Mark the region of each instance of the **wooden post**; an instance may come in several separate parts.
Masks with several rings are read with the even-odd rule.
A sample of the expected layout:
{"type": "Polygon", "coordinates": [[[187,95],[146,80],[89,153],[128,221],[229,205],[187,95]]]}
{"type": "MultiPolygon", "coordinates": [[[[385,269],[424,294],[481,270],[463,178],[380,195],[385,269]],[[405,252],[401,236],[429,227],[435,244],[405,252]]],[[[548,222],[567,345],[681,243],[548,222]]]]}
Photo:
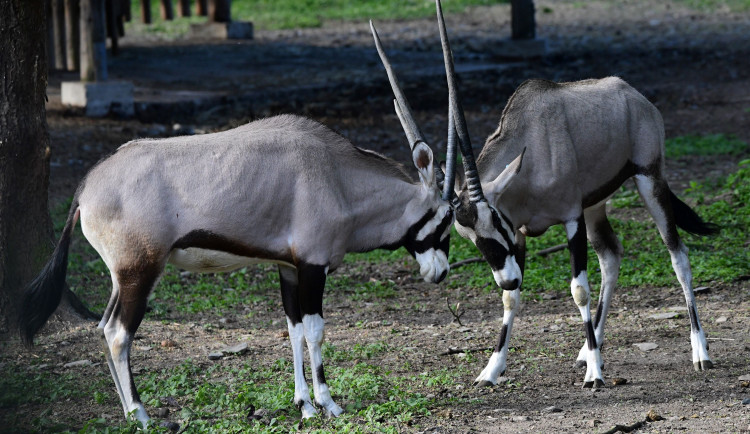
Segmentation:
{"type": "Polygon", "coordinates": [[[535,10],[533,0],[511,0],[511,23],[512,33],[511,37],[513,40],[534,39],[535,37],[535,10]]]}
{"type": "Polygon", "coordinates": [[[79,0],[64,0],[65,10],[66,49],[67,56],[66,61],[67,71],[73,71],[77,70],[79,64],[80,54],[79,23],[80,25],[79,10],[79,0]]]}
{"type": "Polygon", "coordinates": [[[207,0],[196,0],[196,16],[207,16],[208,12],[208,7],[207,0]]]}
{"type": "Polygon", "coordinates": [[[45,0],[46,17],[46,21],[47,25],[46,28],[47,35],[46,48],[48,60],[48,68],[52,69],[55,62],[55,52],[54,47],[55,43],[54,30],[52,25],[49,25],[53,22],[54,13],[53,15],[51,0],[45,0]]]}
{"type": "Polygon", "coordinates": [[[231,22],[231,0],[209,0],[209,21],[216,22],[231,22]]]}
{"type": "Polygon", "coordinates": [[[141,0],[141,10],[142,22],[145,24],[149,24],[152,22],[151,15],[151,1],[149,0],[141,0]]]}
{"type": "Polygon", "coordinates": [[[161,18],[164,20],[173,20],[174,16],[174,11],[173,7],[172,0],[160,0],[160,6],[161,18]]]}
{"type": "Polygon", "coordinates": [[[118,37],[119,39],[118,19],[120,18],[119,7],[119,0],[105,0],[105,22],[106,36],[110,37],[112,55],[115,56],[119,55],[119,44],[118,37]]]}
{"type": "Polygon", "coordinates": [[[65,37],[65,17],[63,0],[52,0],[51,6],[52,12],[52,23],[54,39],[54,64],[54,69],[63,70],[66,68],[65,37]]]}
{"type": "Polygon", "coordinates": [[[105,13],[104,0],[81,0],[80,9],[80,27],[81,43],[80,54],[81,58],[80,77],[82,82],[103,81],[107,80],[106,47],[105,13]]]}
{"type": "Polygon", "coordinates": [[[130,0],[121,0],[121,4],[123,8],[124,16],[124,20],[128,21],[129,23],[132,19],[132,1],[130,0]]]}
{"type": "Polygon", "coordinates": [[[191,15],[190,4],[190,0],[178,0],[178,16],[181,17],[190,17],[191,15]]]}

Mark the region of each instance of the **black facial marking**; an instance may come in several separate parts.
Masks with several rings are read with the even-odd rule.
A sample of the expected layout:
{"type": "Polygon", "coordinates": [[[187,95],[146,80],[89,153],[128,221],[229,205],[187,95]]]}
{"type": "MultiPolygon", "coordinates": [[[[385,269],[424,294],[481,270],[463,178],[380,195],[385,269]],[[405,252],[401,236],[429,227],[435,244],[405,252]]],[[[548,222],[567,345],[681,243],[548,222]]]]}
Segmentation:
{"type": "Polygon", "coordinates": [[[324,373],[323,365],[322,364],[317,367],[316,372],[316,376],[319,384],[326,384],[326,381],[324,373]]]}
{"type": "Polygon", "coordinates": [[[382,249],[393,250],[403,246],[413,257],[418,253],[423,253],[431,248],[435,248],[441,250],[447,255],[449,251],[450,235],[443,236],[447,229],[453,222],[453,210],[449,209],[435,229],[422,240],[417,240],[417,236],[424,226],[436,216],[438,210],[430,210],[421,218],[408,229],[406,234],[397,242],[381,246],[382,249]]]}
{"type": "Polygon", "coordinates": [[[509,255],[509,251],[500,243],[497,240],[489,238],[478,238],[475,244],[482,254],[490,266],[492,270],[499,270],[503,268],[507,257],[509,255]]]}
{"type": "Polygon", "coordinates": [[[584,321],[584,327],[586,335],[588,350],[592,350],[596,349],[597,345],[595,336],[591,321],[584,321]]]}
{"type": "Polygon", "coordinates": [[[587,266],[587,255],[586,232],[585,221],[582,214],[577,221],[577,228],[575,233],[572,238],[568,241],[568,245],[570,253],[571,269],[573,273],[573,277],[579,276],[581,272],[586,270],[587,266]]]}
{"type": "Polygon", "coordinates": [[[507,325],[503,324],[499,337],[499,338],[494,350],[495,352],[499,352],[504,348],[506,344],[507,330],[507,325]]]}

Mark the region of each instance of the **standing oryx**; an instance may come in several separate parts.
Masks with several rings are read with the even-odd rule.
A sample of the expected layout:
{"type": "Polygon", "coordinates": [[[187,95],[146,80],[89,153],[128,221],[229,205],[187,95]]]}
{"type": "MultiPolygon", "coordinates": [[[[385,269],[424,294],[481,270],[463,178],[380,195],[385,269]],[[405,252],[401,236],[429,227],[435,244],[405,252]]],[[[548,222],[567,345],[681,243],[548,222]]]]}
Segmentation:
{"type": "MultiPolygon", "coordinates": [[[[317,413],[310,398],[303,366],[305,341],[310,355],[315,402],[328,414],[337,416],[343,411],[331,398],[323,371],[321,345],[325,334],[322,313],[323,290],[328,272],[340,265],[345,253],[404,246],[419,262],[421,275],[429,282],[440,282],[448,272],[449,233],[455,217],[448,198],[454,195],[450,184],[439,190],[431,148],[422,140],[410,140],[412,155],[421,182],[414,182],[401,165],[374,152],[363,150],[319,123],[299,116],[284,115],[256,121],[225,132],[155,140],[135,140],[120,147],[116,152],[93,168],[78,188],[53,257],[25,294],[20,321],[22,336],[28,344],[57,307],[64,286],[71,232],[79,218],[84,234],[109,268],[114,288],[100,324],[107,344],[106,357],[126,415],[133,413],[144,425],[149,419],[132,380],[130,350],[133,337],[145,314],[147,301],[168,262],[187,270],[206,272],[229,271],[259,262],[278,263],[282,297],[292,347],[295,384],[294,401],[305,419],[317,413]]],[[[396,105],[408,137],[413,138],[416,126],[407,107],[396,105]]]]}
{"type": "Polygon", "coordinates": [[[587,366],[583,387],[603,386],[600,351],[603,339],[605,318],[618,275],[623,249],[607,219],[605,203],[624,181],[632,177],[670,253],[672,264],[685,295],[691,324],[692,361],[696,370],[711,368],[705,336],[699,320],[692,288],[692,277],[687,251],[677,232],[677,226],[696,234],[711,234],[718,228],[706,223],[670,190],[664,177],[664,127],[660,113],[648,100],[621,79],[614,77],[568,83],[530,80],[521,85],[510,98],[502,114],[498,130],[489,136],[476,163],[458,96],[452,58],[440,5],[437,0],[438,17],[450,95],[450,115],[457,128],[467,179],[460,189],[456,206],[456,227],[459,234],[473,241],[490,265],[496,282],[503,290],[504,317],[499,339],[489,363],[475,381],[480,385],[494,384],[505,370],[508,345],[513,321],[519,305],[525,253],[525,237],[540,235],[553,225],[563,224],[567,234],[572,270],[571,292],[582,317],[587,341],[578,357],[578,362],[587,366]],[[602,283],[596,316],[592,322],[590,312],[590,290],[586,274],[587,262],[587,237],[598,255],[602,276],[602,283]]]}

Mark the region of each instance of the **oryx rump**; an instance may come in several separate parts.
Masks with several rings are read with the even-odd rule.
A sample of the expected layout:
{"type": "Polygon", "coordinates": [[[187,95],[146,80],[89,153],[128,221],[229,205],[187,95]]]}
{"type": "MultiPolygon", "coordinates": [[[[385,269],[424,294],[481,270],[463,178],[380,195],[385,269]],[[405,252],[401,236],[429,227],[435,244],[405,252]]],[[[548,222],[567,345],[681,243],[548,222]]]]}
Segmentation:
{"type": "Polygon", "coordinates": [[[293,353],[295,388],[294,401],[306,418],[315,415],[303,369],[304,347],[306,341],[312,366],[315,402],[328,414],[339,415],[343,410],[332,400],[323,373],[321,345],[324,336],[323,291],[327,274],[341,264],[345,253],[404,246],[418,260],[423,278],[430,282],[440,282],[448,272],[448,238],[453,219],[452,205],[441,197],[434,170],[432,152],[424,142],[412,149],[412,156],[421,181],[415,183],[401,165],[374,152],[361,149],[319,123],[299,116],[284,115],[256,121],[225,132],[193,136],[137,140],[124,145],[90,171],[75,194],[63,235],[49,264],[26,292],[21,317],[22,338],[28,343],[57,307],[64,284],[70,233],[79,218],[85,236],[110,270],[114,289],[99,326],[104,332],[108,349],[107,360],[126,415],[132,412],[145,424],[149,418],[136,390],[130,368],[130,349],[133,337],[145,313],[147,300],[168,262],[187,270],[208,272],[229,271],[258,262],[278,263],[282,297],[293,353]]]}

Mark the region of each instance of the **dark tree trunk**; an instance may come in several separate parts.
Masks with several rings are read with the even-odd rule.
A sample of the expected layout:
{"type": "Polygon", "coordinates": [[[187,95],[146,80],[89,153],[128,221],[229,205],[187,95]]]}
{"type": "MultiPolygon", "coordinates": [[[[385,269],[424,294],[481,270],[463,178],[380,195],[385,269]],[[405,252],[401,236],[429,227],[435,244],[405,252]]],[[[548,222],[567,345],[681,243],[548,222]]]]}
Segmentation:
{"type": "Polygon", "coordinates": [[[511,15],[512,39],[516,40],[529,39],[535,39],[535,10],[533,0],[511,0],[511,15]]]}
{"type": "Polygon", "coordinates": [[[15,322],[21,289],[32,280],[47,260],[52,251],[53,243],[52,224],[48,209],[49,156],[50,152],[45,110],[45,100],[47,80],[47,60],[45,42],[47,31],[45,0],[0,0],[0,79],[3,83],[0,87],[0,330],[7,332],[15,322]]]}
{"type": "Polygon", "coordinates": [[[231,0],[209,0],[208,10],[209,20],[215,22],[231,22],[231,0]]]}
{"type": "MultiPolygon", "coordinates": [[[[49,161],[50,152],[45,107],[48,63],[46,49],[47,29],[45,0],[0,0],[0,333],[14,331],[22,290],[36,275],[47,261],[53,249],[53,229],[48,207],[49,161]]],[[[67,290],[65,300],[77,302],[74,296],[67,290]]]]}

